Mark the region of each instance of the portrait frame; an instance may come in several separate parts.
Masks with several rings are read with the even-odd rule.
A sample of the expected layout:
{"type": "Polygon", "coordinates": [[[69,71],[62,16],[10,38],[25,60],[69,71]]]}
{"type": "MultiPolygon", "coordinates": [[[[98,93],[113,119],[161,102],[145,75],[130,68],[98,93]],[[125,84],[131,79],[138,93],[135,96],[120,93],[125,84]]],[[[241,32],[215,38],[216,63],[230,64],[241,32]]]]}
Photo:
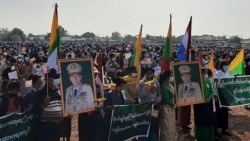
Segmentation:
{"type": "Polygon", "coordinates": [[[184,106],[192,105],[202,103],[206,102],[205,101],[205,99],[203,87],[203,81],[200,64],[198,61],[193,61],[191,62],[177,62],[172,64],[174,78],[175,78],[174,84],[175,90],[175,100],[177,107],[184,106]],[[187,82],[189,83],[184,83],[184,79],[187,82]]]}
{"type": "Polygon", "coordinates": [[[60,91],[62,99],[62,107],[63,117],[65,117],[69,115],[74,115],[87,112],[94,111],[96,106],[97,106],[96,102],[95,102],[97,98],[96,95],[96,84],[94,76],[93,65],[93,59],[91,58],[79,58],[75,59],[58,59],[58,64],[59,72],[61,72],[60,83],[60,91]],[[68,73],[74,71],[74,69],[78,69],[79,73],[79,67],[81,71],[82,72],[77,74],[80,74],[80,84],[78,88],[79,89],[74,91],[79,91],[74,93],[73,92],[73,81],[71,81],[71,75],[68,73]],[[75,63],[80,65],[75,65],[75,63]]]}

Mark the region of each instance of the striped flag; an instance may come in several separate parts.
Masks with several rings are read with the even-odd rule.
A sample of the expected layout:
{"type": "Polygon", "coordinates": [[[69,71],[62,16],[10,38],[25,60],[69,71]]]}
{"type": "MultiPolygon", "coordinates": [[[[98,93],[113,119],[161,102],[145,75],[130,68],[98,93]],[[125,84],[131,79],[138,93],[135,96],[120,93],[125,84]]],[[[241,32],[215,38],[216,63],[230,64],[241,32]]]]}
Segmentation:
{"type": "Polygon", "coordinates": [[[189,60],[189,53],[191,49],[191,35],[192,19],[192,15],[191,17],[185,33],[183,37],[182,41],[177,52],[177,56],[180,62],[190,61],[189,60]]]}
{"type": "Polygon", "coordinates": [[[244,70],[245,72],[244,67],[244,49],[241,49],[241,50],[229,65],[228,68],[229,72],[232,73],[239,75],[244,75],[244,70]]]}
{"type": "Polygon", "coordinates": [[[49,68],[55,68],[56,70],[58,69],[57,66],[57,59],[58,53],[60,46],[60,39],[59,32],[58,19],[57,4],[55,4],[55,6],[53,18],[51,31],[50,36],[49,49],[48,58],[48,62],[49,68]]]}
{"type": "Polygon", "coordinates": [[[204,67],[203,54],[202,50],[199,55],[199,59],[201,67],[204,67]]]}
{"type": "Polygon", "coordinates": [[[215,71],[214,65],[215,67],[214,62],[214,52],[212,52],[210,58],[208,69],[209,68],[212,72],[214,75],[215,71]]]}
{"type": "Polygon", "coordinates": [[[166,70],[170,69],[170,63],[172,59],[171,57],[172,47],[172,17],[170,14],[170,23],[169,25],[167,37],[164,47],[161,59],[161,72],[165,71],[166,70]]]}
{"type": "Polygon", "coordinates": [[[137,71],[137,78],[140,78],[141,68],[140,60],[141,56],[141,52],[142,48],[141,49],[142,39],[142,24],[140,30],[138,37],[137,38],[137,39],[135,47],[131,61],[131,66],[135,66],[137,71]]]}

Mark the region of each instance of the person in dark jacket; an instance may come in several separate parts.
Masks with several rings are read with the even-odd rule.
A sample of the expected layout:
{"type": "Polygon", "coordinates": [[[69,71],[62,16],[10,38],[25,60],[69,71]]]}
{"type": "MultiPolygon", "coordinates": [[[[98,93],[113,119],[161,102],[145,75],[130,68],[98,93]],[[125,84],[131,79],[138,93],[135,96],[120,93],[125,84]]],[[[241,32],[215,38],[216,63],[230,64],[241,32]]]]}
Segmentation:
{"type": "Polygon", "coordinates": [[[103,141],[106,140],[104,141],[108,140],[109,130],[111,119],[111,114],[114,107],[114,105],[127,105],[128,103],[128,102],[124,96],[123,97],[122,90],[124,89],[126,82],[123,78],[119,77],[118,77],[114,79],[114,83],[116,84],[115,89],[116,90],[107,92],[105,96],[106,100],[104,102],[103,108],[105,112],[104,121],[104,128],[103,133],[104,131],[104,136],[103,141]]]}
{"type": "MultiPolygon", "coordinates": [[[[103,132],[99,130],[99,125],[97,124],[101,124],[100,121],[101,120],[100,113],[99,109],[94,110],[96,111],[92,111],[85,113],[83,113],[79,114],[78,119],[78,127],[79,137],[79,141],[91,141],[102,140],[99,135],[102,133],[98,133],[98,131],[103,132]]],[[[101,98],[102,96],[100,85],[96,84],[96,96],[97,98],[101,98]]],[[[95,79],[98,73],[99,73],[97,69],[94,66],[94,77],[95,79]]]]}
{"type": "Polygon", "coordinates": [[[42,84],[41,88],[35,93],[32,99],[32,110],[33,114],[37,117],[37,135],[37,141],[59,141],[60,137],[60,134],[62,126],[61,122],[62,116],[61,101],[61,97],[59,93],[58,94],[58,90],[54,84],[54,79],[59,77],[59,75],[56,70],[52,68],[53,69],[50,69],[49,73],[45,75],[45,80],[47,80],[47,82],[42,84]]]}
{"type": "Polygon", "coordinates": [[[18,82],[11,82],[7,85],[7,89],[5,93],[0,94],[0,117],[14,112],[23,112],[23,99],[20,93],[20,83],[18,82]]]}

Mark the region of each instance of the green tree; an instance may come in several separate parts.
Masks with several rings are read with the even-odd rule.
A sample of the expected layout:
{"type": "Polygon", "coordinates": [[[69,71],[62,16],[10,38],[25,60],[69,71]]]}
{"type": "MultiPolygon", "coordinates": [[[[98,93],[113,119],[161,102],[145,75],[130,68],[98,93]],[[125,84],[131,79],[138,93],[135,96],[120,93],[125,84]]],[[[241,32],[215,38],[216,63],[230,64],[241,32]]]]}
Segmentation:
{"type": "Polygon", "coordinates": [[[230,36],[229,42],[232,43],[240,44],[241,42],[241,38],[238,36],[232,36],[231,38],[230,36]]]}
{"type": "Polygon", "coordinates": [[[68,35],[68,31],[60,25],[59,26],[59,33],[60,37],[67,36],[68,35]]]}
{"type": "Polygon", "coordinates": [[[9,41],[22,41],[22,40],[21,36],[17,34],[14,34],[9,36],[9,41]]]}
{"type": "Polygon", "coordinates": [[[9,32],[7,28],[0,28],[0,41],[3,41],[8,40],[7,37],[8,39],[9,32]]]}
{"type": "Polygon", "coordinates": [[[22,40],[23,42],[26,38],[26,36],[22,30],[18,28],[14,28],[9,34],[7,38],[8,40],[15,41],[14,39],[16,39],[18,41],[22,40]],[[20,37],[20,38],[17,36],[18,34],[20,37]]]}
{"type": "Polygon", "coordinates": [[[134,42],[136,39],[136,37],[128,34],[124,36],[123,41],[127,43],[134,42]]]}
{"type": "Polygon", "coordinates": [[[96,36],[94,33],[90,32],[86,32],[82,34],[81,37],[86,38],[95,38],[96,36]]]}
{"type": "Polygon", "coordinates": [[[47,33],[44,38],[46,41],[49,41],[50,37],[50,33],[47,33]]]}
{"type": "Polygon", "coordinates": [[[120,33],[116,31],[117,32],[113,32],[111,35],[111,39],[116,41],[120,41],[121,39],[121,34],[120,33]]]}

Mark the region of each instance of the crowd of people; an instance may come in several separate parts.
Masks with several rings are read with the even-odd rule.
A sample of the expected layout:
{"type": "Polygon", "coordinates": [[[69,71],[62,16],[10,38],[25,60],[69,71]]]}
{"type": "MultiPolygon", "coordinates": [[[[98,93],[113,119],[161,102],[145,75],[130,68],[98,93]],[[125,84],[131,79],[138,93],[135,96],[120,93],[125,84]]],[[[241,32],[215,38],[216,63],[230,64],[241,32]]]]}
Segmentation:
{"type": "MultiPolygon", "coordinates": [[[[78,129],[80,141],[106,141],[108,138],[111,116],[111,112],[115,105],[128,105],[154,101],[154,109],[159,111],[158,116],[152,117],[151,122],[150,129],[148,137],[142,137],[131,139],[141,141],[157,141],[158,139],[162,141],[175,141],[177,138],[176,127],[176,123],[180,124],[181,130],[186,133],[193,129],[190,126],[191,106],[187,106],[177,107],[175,101],[175,87],[173,87],[174,78],[172,70],[166,70],[161,73],[161,66],[160,61],[162,52],[164,45],[142,45],[141,64],[141,72],[137,72],[137,70],[134,66],[130,66],[131,56],[134,50],[134,44],[119,43],[106,43],[96,42],[92,43],[80,42],[65,42],[60,45],[58,56],[59,59],[92,57],[94,62],[95,76],[100,73],[96,68],[99,63],[103,64],[104,73],[103,77],[111,83],[116,83],[114,90],[110,91],[101,89],[96,82],[96,92],[99,99],[103,92],[106,99],[100,107],[96,107],[95,111],[78,114],[78,129]],[[101,63],[96,61],[96,56],[101,54],[104,57],[101,63]],[[146,82],[151,82],[149,86],[146,82]],[[126,96],[122,95],[125,91],[126,96]]],[[[0,70],[1,76],[0,113],[0,117],[18,111],[22,112],[30,108],[37,119],[33,133],[35,134],[36,140],[43,141],[47,140],[52,141],[59,141],[60,137],[64,137],[69,141],[71,134],[71,121],[72,115],[63,118],[62,113],[60,89],[60,75],[55,68],[51,68],[48,72],[42,67],[47,63],[48,57],[48,42],[34,42],[30,41],[24,42],[7,42],[0,42],[0,70]],[[15,71],[17,72],[17,78],[14,78],[8,74],[15,71]],[[48,107],[58,107],[55,111],[51,111],[48,107]],[[27,81],[31,81],[32,85],[28,86],[27,81]]],[[[230,76],[227,71],[228,65],[240,50],[242,48],[219,48],[193,47],[190,53],[192,61],[201,59],[203,65],[202,72],[203,86],[206,102],[193,105],[194,112],[195,138],[199,141],[210,141],[218,139],[222,135],[232,135],[228,128],[228,108],[220,108],[217,98],[216,79],[230,76]],[[207,68],[212,51],[214,53],[215,69],[215,73],[207,68]],[[213,101],[216,101],[216,113],[213,109],[213,101]],[[222,132],[218,133],[218,128],[222,128],[222,132]]],[[[250,50],[245,50],[245,74],[250,75],[250,50]]],[[[172,62],[179,62],[176,53],[178,47],[173,47],[172,58],[172,62]]],[[[181,75],[187,75],[188,73],[181,73],[181,75]]],[[[81,76],[85,74],[78,74],[81,76]]]]}

